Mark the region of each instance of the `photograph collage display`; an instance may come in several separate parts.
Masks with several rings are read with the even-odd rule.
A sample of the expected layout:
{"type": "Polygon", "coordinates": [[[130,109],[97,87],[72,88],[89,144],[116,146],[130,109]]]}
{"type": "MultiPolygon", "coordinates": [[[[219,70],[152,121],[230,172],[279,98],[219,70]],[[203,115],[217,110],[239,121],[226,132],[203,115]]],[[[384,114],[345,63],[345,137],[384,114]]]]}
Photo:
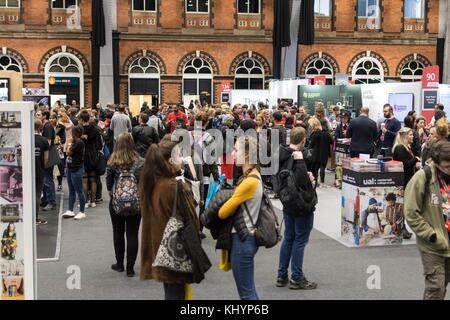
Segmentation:
{"type": "Polygon", "coordinates": [[[402,243],[402,232],[405,221],[404,214],[404,205],[403,201],[404,193],[403,187],[375,187],[361,188],[344,183],[342,197],[342,226],[341,235],[346,241],[350,242],[354,245],[362,247],[367,246],[375,246],[398,245],[402,243]]]}
{"type": "Polygon", "coordinates": [[[20,132],[21,124],[20,113],[16,112],[0,112],[0,224],[1,246],[0,266],[1,268],[0,278],[2,285],[2,290],[1,299],[6,300],[20,300],[24,299],[24,252],[23,197],[21,149],[21,136],[20,132]]]}

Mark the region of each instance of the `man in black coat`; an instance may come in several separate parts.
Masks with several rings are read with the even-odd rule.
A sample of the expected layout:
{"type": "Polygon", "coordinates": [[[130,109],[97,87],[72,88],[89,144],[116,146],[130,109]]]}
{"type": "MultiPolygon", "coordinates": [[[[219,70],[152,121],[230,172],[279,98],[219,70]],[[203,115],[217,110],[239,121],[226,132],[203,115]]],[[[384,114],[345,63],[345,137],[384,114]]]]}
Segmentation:
{"type": "Polygon", "coordinates": [[[369,113],[369,108],[363,107],[360,112],[360,116],[350,121],[350,123],[347,132],[347,138],[351,138],[350,151],[351,157],[359,157],[359,154],[368,154],[372,156],[374,152],[375,142],[377,139],[378,134],[377,127],[376,123],[368,117],[369,113]]]}
{"type": "Polygon", "coordinates": [[[137,152],[139,153],[141,157],[145,158],[148,148],[154,143],[159,143],[159,137],[157,131],[152,127],[147,124],[149,117],[147,113],[140,113],[140,124],[132,129],[132,134],[133,138],[137,152]]]}

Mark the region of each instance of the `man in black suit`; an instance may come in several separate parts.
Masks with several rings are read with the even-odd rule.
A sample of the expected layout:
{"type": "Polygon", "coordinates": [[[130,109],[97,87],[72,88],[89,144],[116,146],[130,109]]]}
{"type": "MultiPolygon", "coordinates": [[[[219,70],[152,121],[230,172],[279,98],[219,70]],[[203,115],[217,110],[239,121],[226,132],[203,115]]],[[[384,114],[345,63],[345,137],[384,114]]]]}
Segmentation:
{"type": "Polygon", "coordinates": [[[347,138],[351,138],[350,151],[351,157],[359,157],[359,154],[368,154],[372,156],[374,152],[375,142],[377,139],[378,134],[377,127],[376,123],[368,117],[369,113],[369,108],[363,107],[360,112],[360,116],[350,121],[350,123],[347,132],[347,138]]]}

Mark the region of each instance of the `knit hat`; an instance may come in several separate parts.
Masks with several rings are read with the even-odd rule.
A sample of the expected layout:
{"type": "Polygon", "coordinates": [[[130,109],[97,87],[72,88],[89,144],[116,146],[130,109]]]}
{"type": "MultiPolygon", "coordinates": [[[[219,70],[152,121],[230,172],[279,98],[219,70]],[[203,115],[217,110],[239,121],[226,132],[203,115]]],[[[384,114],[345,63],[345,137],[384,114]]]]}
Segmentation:
{"type": "Polygon", "coordinates": [[[370,198],[369,202],[369,206],[374,205],[376,205],[378,203],[376,199],[374,198],[370,198]]]}

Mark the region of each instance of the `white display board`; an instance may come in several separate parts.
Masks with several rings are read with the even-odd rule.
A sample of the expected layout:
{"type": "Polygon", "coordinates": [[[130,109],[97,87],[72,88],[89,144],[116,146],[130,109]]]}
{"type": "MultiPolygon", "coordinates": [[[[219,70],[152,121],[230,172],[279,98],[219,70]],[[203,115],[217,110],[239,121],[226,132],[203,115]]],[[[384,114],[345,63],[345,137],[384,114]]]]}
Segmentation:
{"type": "MultiPolygon", "coordinates": [[[[421,82],[415,82],[413,83],[394,83],[372,84],[365,84],[361,85],[362,103],[364,107],[369,107],[370,111],[369,117],[375,121],[383,117],[383,107],[389,100],[389,93],[410,93],[414,94],[414,102],[415,110],[420,112],[421,108],[422,85],[421,82]]],[[[403,119],[398,118],[398,120],[403,121],[403,119]]]]}
{"type": "Polygon", "coordinates": [[[230,102],[232,107],[237,104],[248,105],[248,106],[253,105],[257,106],[259,102],[263,102],[265,104],[269,104],[269,90],[231,90],[230,95],[230,102]]]}
{"type": "Polygon", "coordinates": [[[439,87],[438,99],[439,103],[443,104],[444,106],[444,110],[446,113],[448,118],[450,115],[450,85],[446,84],[440,84],[439,87]]]}
{"type": "Polygon", "coordinates": [[[1,268],[0,279],[2,286],[1,300],[31,300],[36,299],[36,255],[35,212],[35,190],[34,131],[34,102],[5,102],[0,104],[0,155],[2,160],[0,164],[0,236],[2,237],[0,263],[1,268]]]}
{"type": "Polygon", "coordinates": [[[269,102],[271,107],[278,105],[278,99],[293,99],[294,103],[298,101],[298,86],[303,85],[309,85],[309,79],[297,79],[293,80],[274,80],[269,83],[269,102]]]}

